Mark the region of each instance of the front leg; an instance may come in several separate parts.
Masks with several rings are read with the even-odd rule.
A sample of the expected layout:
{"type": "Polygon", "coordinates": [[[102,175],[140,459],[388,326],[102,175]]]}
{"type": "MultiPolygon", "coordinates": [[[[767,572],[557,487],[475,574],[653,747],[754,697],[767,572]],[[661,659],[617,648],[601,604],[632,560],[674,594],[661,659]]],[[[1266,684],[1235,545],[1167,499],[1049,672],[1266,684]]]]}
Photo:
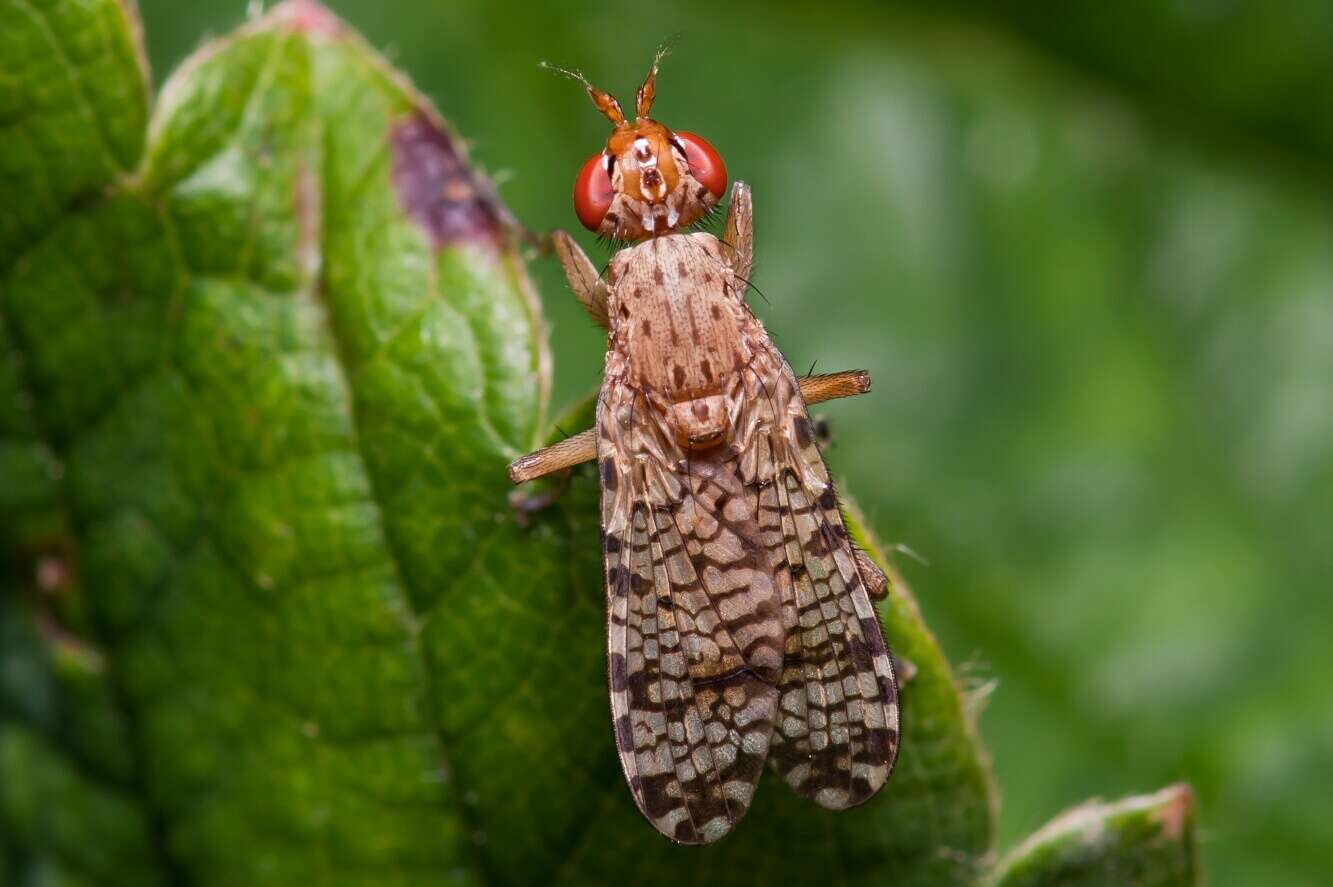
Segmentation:
{"type": "Polygon", "coordinates": [[[724,228],[723,241],[730,249],[724,251],[724,259],[738,278],[748,284],[753,262],[753,216],[750,187],[744,181],[736,181],[733,186],[724,228]]]}
{"type": "MultiPolygon", "coordinates": [[[[597,441],[595,428],[589,428],[552,445],[525,455],[508,465],[509,478],[515,484],[521,484],[597,458],[597,441]]],[[[806,377],[798,379],[802,398],[808,406],[829,400],[862,394],[870,391],[870,376],[864,369],[806,377]]]]}
{"type": "Polygon", "coordinates": [[[551,238],[567,279],[575,296],[601,328],[609,330],[609,318],[607,304],[607,285],[601,278],[594,265],[574,239],[564,231],[557,230],[552,233],[551,238]]]}

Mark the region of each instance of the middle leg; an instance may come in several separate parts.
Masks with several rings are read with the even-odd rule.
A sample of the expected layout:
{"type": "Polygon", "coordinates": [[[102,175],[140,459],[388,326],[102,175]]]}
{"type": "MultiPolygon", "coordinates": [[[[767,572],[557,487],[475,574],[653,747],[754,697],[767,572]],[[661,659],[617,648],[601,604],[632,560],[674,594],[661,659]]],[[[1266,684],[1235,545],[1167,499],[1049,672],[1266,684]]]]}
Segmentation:
{"type": "MultiPolygon", "coordinates": [[[[548,447],[537,450],[514,461],[508,467],[508,474],[513,484],[520,484],[597,458],[595,429],[588,429],[548,447]]],[[[844,372],[802,377],[799,381],[801,393],[807,405],[868,392],[870,388],[870,376],[864,369],[844,372]]]]}

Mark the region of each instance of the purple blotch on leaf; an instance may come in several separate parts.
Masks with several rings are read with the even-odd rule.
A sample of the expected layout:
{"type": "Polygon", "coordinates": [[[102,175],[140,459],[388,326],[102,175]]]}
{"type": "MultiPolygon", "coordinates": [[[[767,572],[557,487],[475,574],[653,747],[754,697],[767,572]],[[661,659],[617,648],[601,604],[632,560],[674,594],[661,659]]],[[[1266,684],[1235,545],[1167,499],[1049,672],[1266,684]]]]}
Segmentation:
{"type": "Polygon", "coordinates": [[[461,241],[500,241],[502,212],[488,185],[472,173],[454,142],[424,113],[418,112],[394,125],[390,135],[393,157],[392,181],[400,203],[411,218],[428,232],[433,246],[438,248],[461,241]]]}

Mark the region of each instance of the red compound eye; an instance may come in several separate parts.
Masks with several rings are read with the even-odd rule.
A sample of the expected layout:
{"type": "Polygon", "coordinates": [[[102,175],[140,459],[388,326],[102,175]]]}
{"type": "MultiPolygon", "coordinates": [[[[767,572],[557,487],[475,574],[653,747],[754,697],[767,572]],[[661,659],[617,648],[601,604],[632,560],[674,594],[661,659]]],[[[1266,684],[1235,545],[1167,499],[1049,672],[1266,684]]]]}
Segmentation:
{"type": "Polygon", "coordinates": [[[583,225],[590,230],[597,232],[615,197],[610,177],[607,171],[604,154],[598,153],[589,158],[582,167],[576,179],[574,190],[574,205],[576,214],[583,225]]]}
{"type": "Polygon", "coordinates": [[[727,174],[725,165],[717,151],[703,138],[695,134],[687,132],[676,132],[676,136],[684,147],[688,166],[693,177],[716,197],[720,199],[727,185],[727,174]]]}

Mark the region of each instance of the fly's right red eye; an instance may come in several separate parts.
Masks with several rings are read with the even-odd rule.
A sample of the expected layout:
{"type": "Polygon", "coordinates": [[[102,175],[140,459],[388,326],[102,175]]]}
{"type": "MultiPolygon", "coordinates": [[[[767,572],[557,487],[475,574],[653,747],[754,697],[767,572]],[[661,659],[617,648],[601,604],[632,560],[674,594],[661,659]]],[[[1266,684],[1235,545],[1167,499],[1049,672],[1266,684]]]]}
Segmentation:
{"type": "Polygon", "coordinates": [[[615,195],[603,153],[598,153],[589,158],[580,170],[574,186],[574,207],[580,222],[591,231],[597,231],[611,206],[615,195]]]}
{"type": "Polygon", "coordinates": [[[715,197],[720,198],[725,190],[727,182],[727,173],[725,165],[717,151],[703,138],[691,132],[677,132],[676,137],[682,145],[691,174],[698,182],[706,187],[715,197]]]}

